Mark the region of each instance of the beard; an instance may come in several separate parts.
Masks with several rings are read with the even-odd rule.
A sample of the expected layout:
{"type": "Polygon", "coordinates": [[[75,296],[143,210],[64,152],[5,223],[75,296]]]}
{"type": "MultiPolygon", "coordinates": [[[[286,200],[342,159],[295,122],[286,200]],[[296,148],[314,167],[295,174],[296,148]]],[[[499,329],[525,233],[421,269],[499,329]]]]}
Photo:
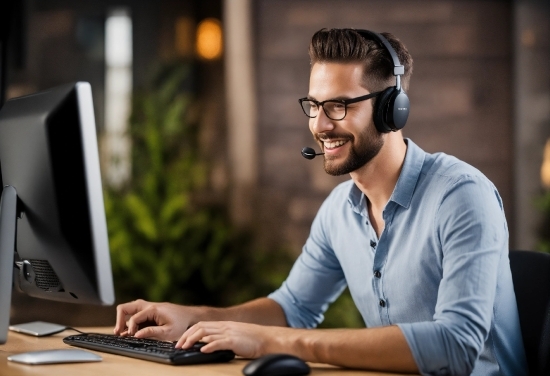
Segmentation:
{"type": "MultiPolygon", "coordinates": [[[[323,133],[323,139],[339,138],[343,139],[347,138],[350,145],[349,154],[342,163],[336,163],[333,158],[325,156],[324,163],[324,168],[326,173],[333,176],[338,176],[351,173],[365,165],[373,159],[379,152],[384,144],[383,134],[377,131],[374,124],[370,123],[356,138],[350,134],[343,135],[332,132],[327,132],[323,133]]],[[[320,143],[322,148],[324,147],[319,134],[313,137],[320,143]]]]}

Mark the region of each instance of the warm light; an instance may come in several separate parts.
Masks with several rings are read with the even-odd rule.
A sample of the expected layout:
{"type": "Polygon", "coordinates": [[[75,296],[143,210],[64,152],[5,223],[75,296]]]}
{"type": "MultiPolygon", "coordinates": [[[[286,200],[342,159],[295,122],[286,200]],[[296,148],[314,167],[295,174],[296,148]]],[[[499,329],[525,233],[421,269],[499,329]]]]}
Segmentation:
{"type": "Polygon", "coordinates": [[[196,41],[196,49],[199,56],[204,59],[211,60],[219,58],[222,54],[223,46],[222,30],[220,21],[213,18],[207,18],[198,25],[196,41]]]}
{"type": "Polygon", "coordinates": [[[193,20],[189,17],[180,17],[176,20],[175,31],[175,44],[176,52],[181,56],[185,57],[193,55],[194,29],[194,24],[193,20]]]}
{"type": "Polygon", "coordinates": [[[544,187],[548,189],[550,189],[550,139],[548,139],[544,148],[543,161],[541,168],[541,181],[544,187]]]}

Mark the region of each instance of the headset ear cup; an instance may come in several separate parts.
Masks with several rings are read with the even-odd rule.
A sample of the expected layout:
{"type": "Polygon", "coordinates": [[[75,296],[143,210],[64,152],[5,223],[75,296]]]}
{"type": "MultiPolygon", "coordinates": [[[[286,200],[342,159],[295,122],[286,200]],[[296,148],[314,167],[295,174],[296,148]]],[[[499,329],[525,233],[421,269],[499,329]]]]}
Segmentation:
{"type": "Polygon", "coordinates": [[[385,119],[389,128],[394,131],[402,129],[405,125],[407,121],[409,113],[410,103],[407,95],[404,91],[400,90],[396,90],[391,96],[385,115],[385,119]]]}
{"type": "Polygon", "coordinates": [[[388,105],[395,90],[395,87],[389,87],[377,96],[374,108],[374,112],[373,117],[374,123],[377,130],[382,133],[387,133],[393,130],[389,126],[385,121],[387,112],[388,105]]]}

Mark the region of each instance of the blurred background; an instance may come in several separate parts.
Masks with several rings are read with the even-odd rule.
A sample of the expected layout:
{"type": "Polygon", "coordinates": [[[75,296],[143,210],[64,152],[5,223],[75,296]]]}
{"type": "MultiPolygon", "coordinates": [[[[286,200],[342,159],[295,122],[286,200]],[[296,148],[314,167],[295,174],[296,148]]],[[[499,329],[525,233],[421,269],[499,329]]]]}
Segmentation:
{"type": "MultiPolygon", "coordinates": [[[[405,43],[415,62],[410,88],[411,112],[404,134],[428,152],[448,152],[478,168],[494,182],[503,198],[510,232],[510,248],[550,251],[550,3],[546,0],[346,0],[118,0],[73,1],[67,0],[14,0],[0,4],[2,86],[0,101],[74,81],[88,81],[92,85],[116,291],[118,303],[136,298],[192,304],[230,305],[269,293],[281,283],[306,239],[313,217],[330,190],[345,179],[325,175],[320,158],[308,162],[299,155],[303,146],[315,146],[297,99],[307,94],[309,77],[308,43],[313,33],[321,28],[350,27],[391,32],[405,43]]],[[[37,319],[59,322],[59,309],[67,313],[61,322],[70,325],[113,325],[115,308],[84,307],[37,301],[17,294],[13,298],[12,323],[37,319]]],[[[324,326],[362,326],[347,292],[328,311],[324,326]]]]}

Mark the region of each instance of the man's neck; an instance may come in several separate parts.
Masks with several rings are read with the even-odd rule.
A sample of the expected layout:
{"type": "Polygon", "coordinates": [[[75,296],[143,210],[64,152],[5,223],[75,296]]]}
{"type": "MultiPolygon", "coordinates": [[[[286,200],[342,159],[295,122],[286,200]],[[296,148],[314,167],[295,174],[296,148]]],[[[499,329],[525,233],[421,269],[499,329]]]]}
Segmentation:
{"type": "Polygon", "coordinates": [[[387,134],[384,145],[376,157],[364,166],[350,174],[356,185],[366,196],[369,202],[369,212],[381,213],[383,209],[389,200],[399,177],[405,158],[407,146],[403,139],[401,131],[387,134]]]}

